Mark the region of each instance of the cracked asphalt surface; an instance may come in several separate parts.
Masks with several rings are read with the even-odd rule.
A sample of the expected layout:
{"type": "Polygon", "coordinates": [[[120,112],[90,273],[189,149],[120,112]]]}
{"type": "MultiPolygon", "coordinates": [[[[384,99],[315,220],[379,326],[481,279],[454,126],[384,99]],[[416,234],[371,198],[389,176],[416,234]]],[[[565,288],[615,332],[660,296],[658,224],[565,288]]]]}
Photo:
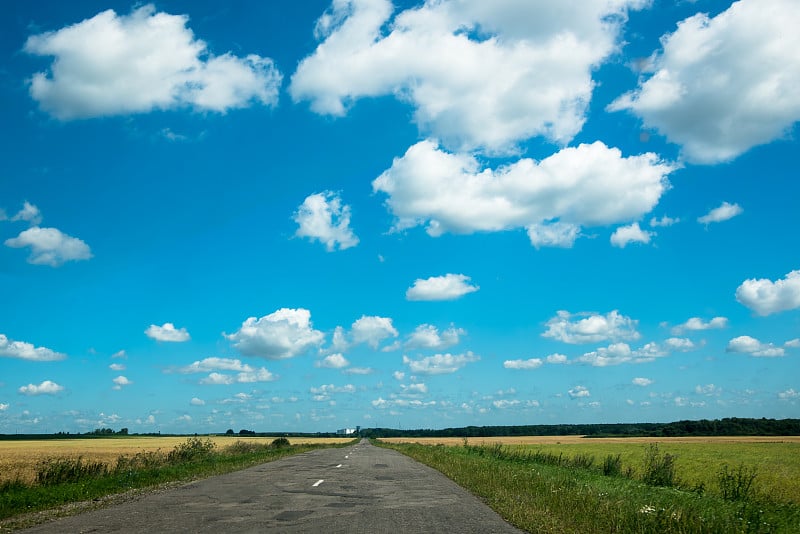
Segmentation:
{"type": "Polygon", "coordinates": [[[351,447],[318,450],[268,463],[237,472],[193,482],[168,491],[143,496],[128,502],[39,525],[20,532],[33,533],[98,532],[255,532],[296,533],[304,532],[347,533],[385,532],[408,533],[451,532],[466,533],[520,533],[477,498],[438,472],[394,451],[373,446],[363,440],[351,447]]]}

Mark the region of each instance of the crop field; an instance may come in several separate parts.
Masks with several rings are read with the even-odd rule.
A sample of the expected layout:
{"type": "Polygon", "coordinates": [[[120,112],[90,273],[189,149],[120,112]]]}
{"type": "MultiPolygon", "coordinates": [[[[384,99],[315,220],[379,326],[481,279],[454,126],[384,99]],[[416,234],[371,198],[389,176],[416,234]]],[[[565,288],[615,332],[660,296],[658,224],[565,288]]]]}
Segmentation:
{"type": "MultiPolygon", "coordinates": [[[[491,445],[500,444],[512,451],[524,451],[560,454],[570,458],[580,455],[593,456],[598,467],[608,455],[620,455],[623,468],[641,469],[647,447],[650,443],[657,443],[661,452],[676,457],[675,472],[678,480],[688,487],[703,485],[711,490],[716,486],[718,474],[725,464],[733,470],[741,465],[754,469],[757,474],[754,485],[761,494],[775,501],[800,503],[800,436],[778,437],[701,437],[679,438],[584,438],[580,436],[544,436],[522,437],[506,437],[468,438],[469,445],[491,445]]],[[[383,438],[386,443],[403,443],[438,444],[450,446],[465,444],[463,438],[383,438]]]]}
{"type": "MultiPolygon", "coordinates": [[[[115,438],[24,440],[0,440],[0,483],[18,479],[29,483],[35,479],[36,467],[42,460],[67,458],[74,459],[80,457],[87,461],[100,462],[111,465],[121,456],[131,456],[141,453],[161,451],[166,453],[187,440],[185,436],[174,437],[137,437],[115,438]]],[[[275,438],[271,437],[212,436],[208,438],[220,449],[237,441],[249,443],[270,444],[275,438]]],[[[291,445],[310,444],[338,444],[350,442],[353,438],[289,438],[291,445]]]]}

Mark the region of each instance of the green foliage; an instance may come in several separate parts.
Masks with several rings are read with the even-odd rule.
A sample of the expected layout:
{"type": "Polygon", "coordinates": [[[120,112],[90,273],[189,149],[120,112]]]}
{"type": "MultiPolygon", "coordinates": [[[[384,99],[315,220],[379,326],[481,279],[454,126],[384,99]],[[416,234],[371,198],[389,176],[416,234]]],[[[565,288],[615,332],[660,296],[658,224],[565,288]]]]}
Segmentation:
{"type": "Polygon", "coordinates": [[[171,462],[188,462],[200,458],[207,457],[213,452],[215,445],[208,437],[204,440],[198,437],[188,438],[184,443],[178,444],[169,454],[167,459],[171,462]]]}
{"type": "Polygon", "coordinates": [[[605,457],[602,468],[604,476],[622,476],[622,463],[621,454],[614,455],[610,454],[605,457]]]}
{"type": "Polygon", "coordinates": [[[741,501],[750,499],[754,491],[754,482],[757,475],[756,469],[752,467],[746,467],[741,463],[736,470],[729,470],[728,464],[724,464],[718,473],[718,482],[721,495],[723,499],[730,501],[741,501]]]}
{"type": "Polygon", "coordinates": [[[289,441],[287,438],[283,437],[279,437],[279,438],[274,439],[271,444],[272,447],[277,449],[286,448],[291,446],[289,441]]]}
{"type": "Polygon", "coordinates": [[[660,453],[657,443],[652,443],[647,448],[645,452],[642,480],[647,484],[653,486],[657,486],[668,487],[676,485],[675,466],[676,456],[666,453],[660,453]]]}
{"type": "Polygon", "coordinates": [[[77,482],[92,478],[97,478],[107,474],[107,466],[102,462],[95,462],[85,461],[80,457],[76,459],[66,458],[47,459],[39,463],[36,474],[36,483],[43,486],[50,486],[65,483],[77,482]]]}

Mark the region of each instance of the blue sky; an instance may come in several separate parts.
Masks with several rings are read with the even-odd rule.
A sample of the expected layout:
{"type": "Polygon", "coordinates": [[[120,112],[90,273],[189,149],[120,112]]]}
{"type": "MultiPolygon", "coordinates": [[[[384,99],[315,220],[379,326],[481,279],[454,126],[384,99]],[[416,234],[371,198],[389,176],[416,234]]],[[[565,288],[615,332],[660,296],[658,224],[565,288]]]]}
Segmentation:
{"type": "Polygon", "coordinates": [[[360,425],[410,428],[485,425],[659,421],[729,417],[797,417],[800,413],[800,195],[796,167],[800,113],[800,7],[794,0],[688,1],[607,0],[564,2],[444,0],[422,4],[366,0],[240,2],[16,2],[6,6],[0,33],[0,146],[0,432],[82,432],[101,427],[129,428],[131,432],[328,431],[360,425]]]}

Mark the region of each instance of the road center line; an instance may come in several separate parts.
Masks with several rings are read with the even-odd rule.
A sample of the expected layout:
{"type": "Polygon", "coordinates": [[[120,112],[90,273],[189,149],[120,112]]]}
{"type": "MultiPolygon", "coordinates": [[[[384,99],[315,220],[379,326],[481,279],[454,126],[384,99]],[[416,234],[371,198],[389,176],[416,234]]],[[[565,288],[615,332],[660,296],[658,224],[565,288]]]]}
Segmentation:
{"type": "Polygon", "coordinates": [[[343,465],[344,464],[339,464],[335,467],[337,468],[341,468],[343,465]]]}
{"type": "Polygon", "coordinates": [[[312,487],[317,487],[324,482],[324,479],[321,479],[312,485],[312,487]]]}

